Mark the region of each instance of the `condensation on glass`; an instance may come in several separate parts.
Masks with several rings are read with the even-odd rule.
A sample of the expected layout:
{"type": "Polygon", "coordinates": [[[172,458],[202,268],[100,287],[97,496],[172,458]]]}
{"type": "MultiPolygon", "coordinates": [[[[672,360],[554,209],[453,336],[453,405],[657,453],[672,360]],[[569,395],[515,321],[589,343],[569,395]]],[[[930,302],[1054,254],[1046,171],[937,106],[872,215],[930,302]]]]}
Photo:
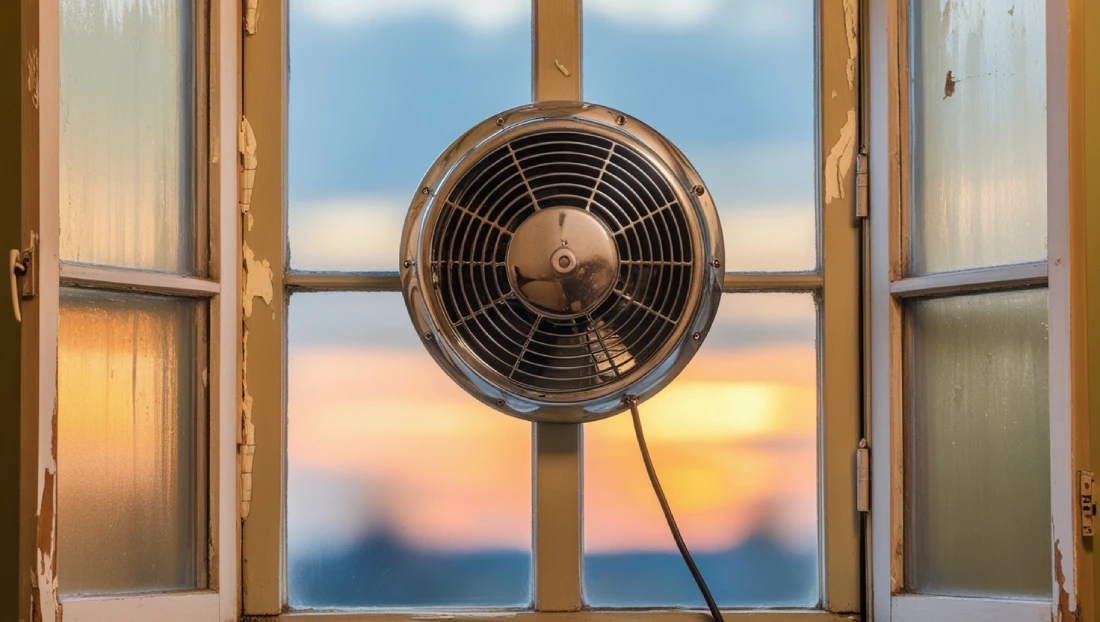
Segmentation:
{"type": "Polygon", "coordinates": [[[427,169],[444,149],[474,125],[496,112],[531,102],[531,0],[505,0],[469,2],[320,2],[313,0],[289,0],[290,55],[288,168],[290,267],[302,271],[397,271],[399,241],[405,215],[427,169]]]}
{"type": "MultiPolygon", "coordinates": [[[[662,392],[639,407],[656,470],[686,540],[718,603],[730,607],[813,607],[819,602],[818,547],[818,397],[817,308],[812,294],[726,294],[708,339],[684,372],[662,392]]],[[[596,607],[701,607],[705,605],[677,550],[645,472],[629,414],[585,425],[584,591],[586,604],[596,607]]]]}
{"type": "Polygon", "coordinates": [[[1047,292],[1041,289],[916,301],[908,308],[911,322],[907,424],[908,440],[907,582],[906,589],[922,593],[963,596],[1051,598],[1047,292]]]}
{"type": "Polygon", "coordinates": [[[1041,0],[912,0],[912,196],[911,273],[921,274],[1043,260],[1046,256],[1046,127],[1045,2],[1041,0]]]}
{"type": "Polygon", "coordinates": [[[724,228],[727,270],[739,272],[812,271],[818,266],[817,208],[815,39],[816,3],[812,0],[725,0],[721,2],[647,2],[645,9],[632,10],[619,0],[585,0],[584,5],[584,97],[588,101],[621,109],[650,125],[673,141],[696,167],[713,195],[724,228]]]}
{"type": "Polygon", "coordinates": [[[194,161],[196,138],[194,7],[192,0],[60,0],[60,251],[62,260],[188,274],[197,272],[194,232],[204,226],[197,221],[194,161]]]}
{"type": "Polygon", "coordinates": [[[444,606],[529,606],[531,599],[531,424],[495,412],[468,395],[441,371],[415,335],[400,293],[321,293],[293,295],[289,315],[287,540],[289,605],[294,609],[444,606]]]}
{"type": "Polygon", "coordinates": [[[71,595],[186,590],[206,587],[207,522],[205,394],[197,361],[204,361],[205,304],[186,299],[70,288],[62,288],[58,330],[58,478],[58,579],[61,593],[71,595]]]}

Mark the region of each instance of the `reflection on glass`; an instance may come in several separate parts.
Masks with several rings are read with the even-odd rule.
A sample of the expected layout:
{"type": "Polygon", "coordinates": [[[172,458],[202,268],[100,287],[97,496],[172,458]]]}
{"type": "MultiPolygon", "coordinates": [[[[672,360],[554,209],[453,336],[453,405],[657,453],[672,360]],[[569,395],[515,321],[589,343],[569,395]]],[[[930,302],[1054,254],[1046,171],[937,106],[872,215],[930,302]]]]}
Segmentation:
{"type": "Polygon", "coordinates": [[[58,577],[63,594],[92,594],[182,590],[205,587],[206,547],[205,423],[197,369],[203,307],[191,300],[66,288],[62,290],[58,332],[58,577]]]}
{"type": "Polygon", "coordinates": [[[296,294],[291,300],[289,327],[288,478],[288,549],[289,601],[292,608],[407,607],[428,606],[524,606],[529,604],[531,575],[531,424],[494,412],[466,394],[438,368],[413,331],[400,293],[296,294]]]}
{"type": "Polygon", "coordinates": [[[585,0],[584,7],[584,99],[624,110],[657,129],[680,147],[707,183],[719,210],[725,237],[727,271],[808,271],[816,268],[815,63],[815,2],[811,0],[739,0],[642,3],[644,8],[630,9],[620,0],[585,0]]]}
{"type": "Polygon", "coordinates": [[[60,251],[62,260],[189,274],[196,272],[194,253],[195,199],[193,175],[194,125],[194,10],[192,0],[60,0],[60,251]]]}
{"type": "MultiPolygon", "coordinates": [[[[816,306],[810,294],[726,294],[713,329],[697,356],[677,379],[640,409],[655,467],[685,539],[719,604],[732,607],[813,606],[818,602],[817,545],[817,402],[816,306]]],[[[585,426],[585,521],[584,526],[586,603],[598,607],[705,606],[676,548],[644,469],[628,413],[585,426]]]]}
{"type": "Polygon", "coordinates": [[[910,308],[912,333],[909,402],[909,505],[906,525],[909,566],[906,587],[912,591],[942,595],[1051,598],[1051,582],[1047,304],[1046,289],[917,301],[910,308]]]}
{"type": "Polygon", "coordinates": [[[913,170],[912,272],[919,274],[1041,260],[1046,257],[1046,136],[1045,1],[1036,0],[913,0],[912,166],[913,170]]]}
{"type": "Polygon", "coordinates": [[[409,203],[429,166],[451,142],[489,115],[531,101],[530,40],[530,0],[483,0],[459,3],[452,0],[380,1],[291,0],[289,18],[291,75],[289,101],[289,233],[292,268],[304,270],[396,270],[401,229],[409,203]]]}

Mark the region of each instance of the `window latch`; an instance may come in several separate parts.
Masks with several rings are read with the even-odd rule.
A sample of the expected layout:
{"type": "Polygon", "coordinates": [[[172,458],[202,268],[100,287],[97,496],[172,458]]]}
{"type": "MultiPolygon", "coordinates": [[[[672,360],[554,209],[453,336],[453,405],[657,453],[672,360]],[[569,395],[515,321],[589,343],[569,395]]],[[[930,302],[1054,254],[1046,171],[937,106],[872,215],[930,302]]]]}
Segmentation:
{"type": "Polygon", "coordinates": [[[1078,490],[1079,504],[1081,519],[1081,533],[1082,537],[1094,537],[1094,523],[1097,513],[1097,504],[1094,498],[1093,488],[1094,486],[1094,478],[1092,472],[1083,470],[1079,472],[1079,486],[1078,490]]]}
{"type": "Polygon", "coordinates": [[[23,250],[12,249],[9,253],[9,277],[13,314],[17,322],[21,322],[21,301],[32,299],[36,296],[36,241],[37,236],[32,231],[32,241],[29,247],[23,250]]]}

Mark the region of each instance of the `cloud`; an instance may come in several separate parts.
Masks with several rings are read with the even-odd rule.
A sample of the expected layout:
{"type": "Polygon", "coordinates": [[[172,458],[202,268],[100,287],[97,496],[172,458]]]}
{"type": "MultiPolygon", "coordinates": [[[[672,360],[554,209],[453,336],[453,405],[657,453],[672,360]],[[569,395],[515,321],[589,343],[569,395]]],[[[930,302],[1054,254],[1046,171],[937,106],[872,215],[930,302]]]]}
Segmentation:
{"type": "Polygon", "coordinates": [[[529,19],[531,2],[517,0],[292,0],[292,12],[298,12],[317,21],[332,25],[359,26],[403,19],[437,16],[455,21],[461,26],[479,32],[500,30],[529,19]]]}
{"type": "Polygon", "coordinates": [[[376,271],[396,271],[397,267],[401,232],[408,204],[404,199],[371,196],[292,205],[289,211],[289,236],[292,268],[299,270],[376,271]]]}

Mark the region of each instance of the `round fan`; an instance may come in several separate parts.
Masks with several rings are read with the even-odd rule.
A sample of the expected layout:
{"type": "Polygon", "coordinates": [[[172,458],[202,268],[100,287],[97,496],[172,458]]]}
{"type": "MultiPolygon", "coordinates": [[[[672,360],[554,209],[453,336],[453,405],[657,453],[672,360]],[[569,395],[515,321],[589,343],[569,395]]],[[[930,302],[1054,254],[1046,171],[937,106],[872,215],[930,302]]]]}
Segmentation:
{"type": "Polygon", "coordinates": [[[478,399],[507,414],[535,421],[580,423],[607,417],[651,396],[675,377],[699,348],[716,312],[721,294],[723,243],[716,210],[698,174],[677,148],[653,129],[621,112],[590,104],[555,101],[518,107],[478,124],[449,147],[429,170],[408,211],[401,247],[402,286],[409,313],[427,349],[450,376],[478,399]]]}

